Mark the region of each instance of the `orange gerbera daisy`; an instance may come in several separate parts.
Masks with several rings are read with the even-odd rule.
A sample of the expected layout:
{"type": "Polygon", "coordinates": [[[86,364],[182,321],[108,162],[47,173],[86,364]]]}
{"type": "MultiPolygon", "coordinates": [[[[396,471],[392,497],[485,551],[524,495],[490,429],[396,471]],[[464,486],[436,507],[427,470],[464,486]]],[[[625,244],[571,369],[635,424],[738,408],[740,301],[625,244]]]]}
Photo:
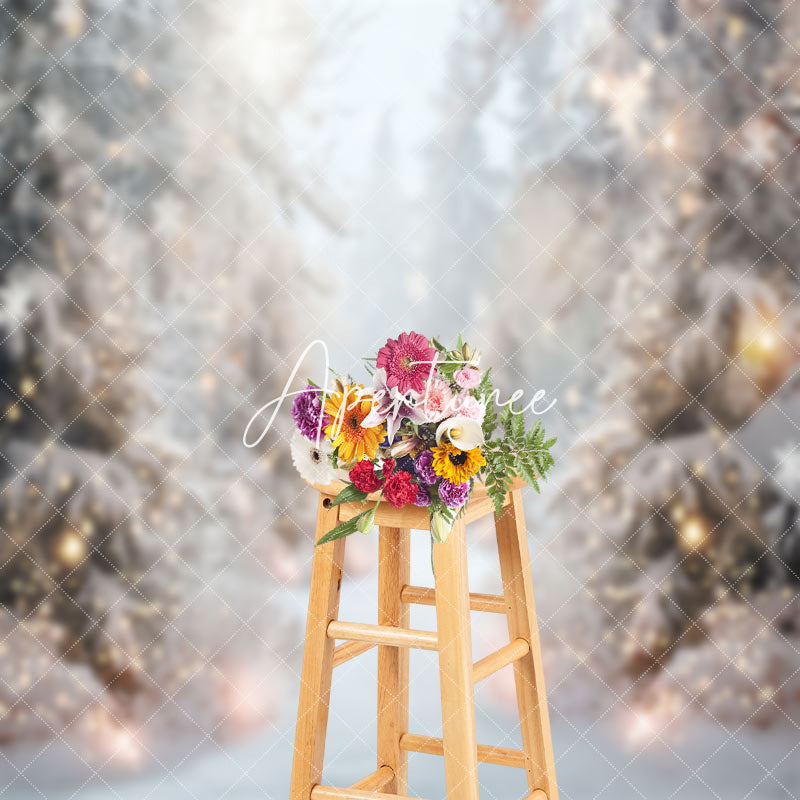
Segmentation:
{"type": "Polygon", "coordinates": [[[373,399],[371,395],[363,394],[364,387],[360,385],[343,386],[343,391],[336,391],[325,399],[325,414],[329,416],[331,421],[325,427],[325,436],[331,440],[333,448],[338,450],[339,461],[347,463],[360,460],[364,457],[374,458],[379,444],[385,438],[385,424],[367,428],[361,426],[361,422],[366,418],[373,406],[373,399]]]}

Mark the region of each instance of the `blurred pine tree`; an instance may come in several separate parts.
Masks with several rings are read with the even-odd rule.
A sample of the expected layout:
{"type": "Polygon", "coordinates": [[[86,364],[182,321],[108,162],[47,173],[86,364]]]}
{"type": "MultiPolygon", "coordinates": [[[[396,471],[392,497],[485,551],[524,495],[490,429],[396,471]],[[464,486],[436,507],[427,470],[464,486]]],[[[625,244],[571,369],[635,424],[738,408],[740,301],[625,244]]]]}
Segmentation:
{"type": "Polygon", "coordinates": [[[595,626],[565,624],[564,636],[574,654],[590,652],[588,663],[613,682],[637,680],[637,690],[648,703],[658,702],[656,686],[698,703],[720,719],[774,719],[790,705],[797,714],[798,592],[798,500],[773,472],[775,438],[799,442],[797,376],[800,359],[800,323],[797,209],[800,191],[796,152],[800,143],[796,80],[800,15],[791,2],[620,2],[590,38],[580,79],[567,97],[578,138],[546,170],[547,178],[571,199],[548,253],[554,274],[573,273],[568,308],[595,306],[607,313],[587,362],[599,388],[588,426],[570,457],[576,468],[563,510],[573,524],[558,538],[573,570],[587,585],[584,597],[595,614],[595,626]],[[585,245],[597,237],[605,241],[592,260],[585,245]],[[775,686],[775,699],[763,695],[763,685],[775,686]],[[740,635],[732,638],[730,620],[737,619],[740,635]],[[730,668],[736,677],[714,680],[730,668]]]}
{"type": "Polygon", "coordinates": [[[0,742],[63,735],[92,742],[83,757],[104,763],[119,736],[176,742],[175,725],[190,731],[185,748],[236,722],[237,679],[247,684],[255,721],[270,713],[274,688],[263,686],[281,651],[292,618],[281,606],[280,588],[301,567],[290,549],[305,531],[286,510],[298,490],[295,482],[273,480],[281,439],[264,455],[241,446],[243,426],[255,409],[280,392],[295,356],[320,327],[318,294],[293,231],[295,216],[302,214],[334,227],[337,219],[309,167],[299,168],[282,133],[315,59],[314,23],[295,3],[246,2],[237,16],[212,3],[165,0],[121,3],[110,0],[11,0],[0,7],[0,265],[0,742]],[[263,55],[273,35],[276,62],[263,55]],[[297,37],[284,36],[290,23],[297,37]]]}

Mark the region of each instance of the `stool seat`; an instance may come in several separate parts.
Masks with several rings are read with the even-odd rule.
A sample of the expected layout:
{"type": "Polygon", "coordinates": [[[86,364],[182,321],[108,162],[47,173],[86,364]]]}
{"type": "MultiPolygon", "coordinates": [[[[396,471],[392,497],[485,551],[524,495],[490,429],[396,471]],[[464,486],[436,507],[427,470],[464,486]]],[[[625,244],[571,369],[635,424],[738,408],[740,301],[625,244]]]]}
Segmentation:
{"type": "MultiPolygon", "coordinates": [[[[375,525],[380,525],[404,527],[415,530],[429,530],[429,513],[427,508],[408,505],[400,509],[393,508],[385,499],[381,499],[376,512],[375,525]]],[[[463,518],[465,524],[476,520],[494,512],[494,505],[483,482],[475,481],[463,518]]],[[[341,503],[338,522],[344,522],[352,518],[365,510],[365,505],[361,502],[341,503]]],[[[308,485],[327,497],[334,497],[349,484],[337,481],[324,485],[308,483],[308,485]]],[[[503,505],[508,505],[513,491],[523,488],[527,484],[522,478],[514,478],[503,505]]],[[[375,503],[380,498],[380,492],[373,492],[366,499],[366,503],[375,503]]]]}
{"type": "MultiPolygon", "coordinates": [[[[464,514],[457,518],[447,541],[433,543],[434,588],[410,585],[410,530],[429,530],[429,509],[412,506],[396,509],[383,499],[377,506],[375,522],[379,526],[377,624],[349,622],[337,619],[346,536],[316,546],[314,551],[290,793],[290,800],[394,800],[408,796],[408,752],[443,755],[447,800],[479,800],[478,763],[482,761],[526,770],[529,800],[557,800],[558,795],[521,493],[525,483],[518,478],[510,488],[499,516],[483,483],[476,483],[464,514]],[[378,653],[377,676],[378,707],[377,770],[344,788],[322,784],[323,761],[333,669],[377,646],[378,653]],[[519,750],[476,743],[474,684],[507,666],[513,667],[523,749],[519,750]],[[409,652],[411,648],[436,652],[438,657],[442,713],[442,737],[409,731],[409,652]],[[503,596],[468,592],[466,524],[489,514],[494,514],[503,596]],[[504,614],[510,641],[473,664],[470,611],[504,614]],[[415,630],[409,626],[411,604],[436,606],[436,631],[415,630]]],[[[320,493],[315,540],[365,509],[362,501],[332,505],[344,482],[312,487],[320,493]]],[[[366,499],[375,504],[377,492],[366,499]]]]}

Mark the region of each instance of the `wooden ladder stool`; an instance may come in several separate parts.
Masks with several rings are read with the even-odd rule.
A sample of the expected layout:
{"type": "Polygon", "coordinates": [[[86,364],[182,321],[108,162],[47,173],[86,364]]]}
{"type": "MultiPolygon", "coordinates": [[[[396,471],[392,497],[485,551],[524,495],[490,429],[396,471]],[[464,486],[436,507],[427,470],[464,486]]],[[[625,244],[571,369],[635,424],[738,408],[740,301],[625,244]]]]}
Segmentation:
{"type": "MultiPolygon", "coordinates": [[[[433,545],[435,590],[410,585],[410,529],[429,529],[428,509],[409,506],[397,510],[382,500],[375,514],[379,532],[378,625],[370,625],[337,620],[345,537],[316,547],[313,562],[290,794],[290,800],[390,800],[406,796],[408,751],[442,755],[444,760],[447,800],[478,800],[478,761],[526,769],[529,791],[526,800],[557,800],[558,794],[521,495],[522,481],[516,481],[507,495],[501,516],[494,514],[504,596],[469,593],[465,524],[495,512],[482,484],[476,484],[464,515],[456,522],[447,541],[433,545]],[[377,645],[378,649],[377,770],[346,789],[322,785],[322,770],[333,668],[377,645]],[[474,684],[513,662],[523,751],[477,744],[474,703],[474,684]],[[443,722],[441,739],[408,731],[408,685],[410,647],[438,651],[443,722]],[[510,643],[472,664],[470,610],[506,614],[510,643]],[[435,605],[438,632],[409,629],[409,604],[435,605]]],[[[331,504],[343,484],[317,487],[320,497],[315,540],[365,509],[361,503],[331,504]]]]}

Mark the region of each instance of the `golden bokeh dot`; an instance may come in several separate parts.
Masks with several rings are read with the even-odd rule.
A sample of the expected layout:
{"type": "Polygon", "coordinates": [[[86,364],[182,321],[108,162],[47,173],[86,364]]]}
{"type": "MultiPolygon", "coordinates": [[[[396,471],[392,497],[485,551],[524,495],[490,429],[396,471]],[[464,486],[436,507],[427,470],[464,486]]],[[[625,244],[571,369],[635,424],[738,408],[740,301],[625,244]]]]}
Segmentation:
{"type": "Polygon", "coordinates": [[[685,545],[691,549],[695,549],[703,544],[711,531],[707,520],[703,517],[699,515],[694,514],[688,516],[681,522],[679,530],[682,539],[685,545]]]}
{"type": "Polygon", "coordinates": [[[60,562],[65,565],[71,567],[75,567],[83,561],[88,553],[88,545],[84,537],[74,529],[68,528],[61,533],[56,548],[56,554],[60,562]]]}

